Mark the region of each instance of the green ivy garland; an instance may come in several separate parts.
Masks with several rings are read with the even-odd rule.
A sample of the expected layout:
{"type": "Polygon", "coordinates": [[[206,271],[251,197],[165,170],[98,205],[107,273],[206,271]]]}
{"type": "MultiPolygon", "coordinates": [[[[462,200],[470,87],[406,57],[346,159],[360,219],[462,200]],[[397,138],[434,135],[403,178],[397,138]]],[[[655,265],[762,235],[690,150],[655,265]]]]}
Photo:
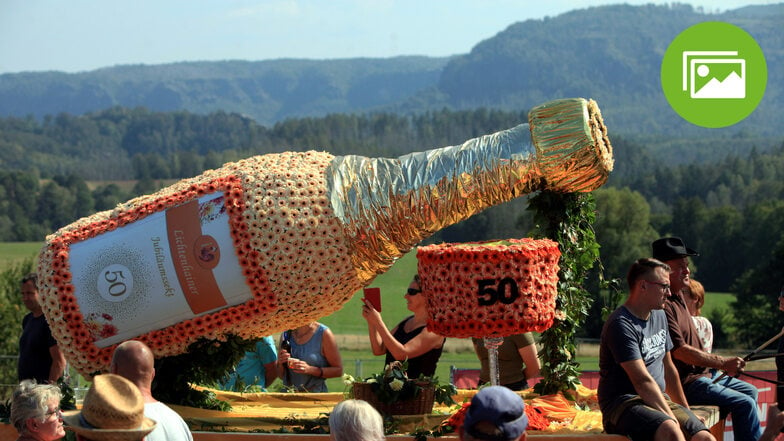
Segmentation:
{"type": "Polygon", "coordinates": [[[159,400],[167,403],[216,410],[228,411],[232,408],[227,402],[216,399],[215,393],[193,389],[190,384],[215,386],[225,374],[241,360],[246,351],[252,351],[258,339],[247,340],[230,334],[224,341],[214,341],[201,338],[189,346],[186,353],[175,356],[161,358],[155,362],[156,375],[154,380],[152,394],[159,400]]]}
{"type": "Polygon", "coordinates": [[[541,343],[543,348],[540,354],[543,361],[541,371],[543,378],[534,388],[535,392],[544,395],[574,390],[579,381],[579,363],[575,362],[576,350],[576,331],[586,319],[591,302],[591,296],[584,286],[584,282],[590,270],[597,264],[599,257],[599,248],[592,225],[595,219],[596,206],[593,195],[589,193],[560,193],[544,191],[530,199],[528,209],[534,212],[535,232],[537,236],[549,238],[559,243],[561,253],[558,288],[557,309],[560,313],[550,328],[541,334],[541,343]]]}

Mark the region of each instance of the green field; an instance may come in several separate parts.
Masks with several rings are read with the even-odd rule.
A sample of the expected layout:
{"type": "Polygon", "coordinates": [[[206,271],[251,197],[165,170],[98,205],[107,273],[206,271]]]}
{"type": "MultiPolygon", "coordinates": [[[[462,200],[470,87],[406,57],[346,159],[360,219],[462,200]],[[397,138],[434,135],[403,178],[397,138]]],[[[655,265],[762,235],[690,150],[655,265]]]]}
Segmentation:
{"type": "Polygon", "coordinates": [[[701,311],[701,315],[708,316],[713,310],[722,309],[726,309],[732,311],[731,304],[735,299],[735,295],[730,293],[715,293],[709,292],[705,294],[705,304],[701,311]]]}
{"type": "MultiPolygon", "coordinates": [[[[391,327],[412,313],[406,309],[406,303],[403,296],[413,276],[417,270],[417,264],[415,252],[410,252],[397,261],[387,272],[378,276],[369,286],[374,287],[379,287],[381,292],[382,316],[386,324],[391,327]]],[[[331,328],[337,334],[344,334],[351,335],[368,333],[365,320],[361,316],[362,297],[363,297],[361,289],[341,309],[320,321],[331,328]]]]}
{"type": "Polygon", "coordinates": [[[39,252],[43,244],[42,242],[0,242],[0,271],[2,271],[9,265],[27,258],[35,258],[39,252]]]}

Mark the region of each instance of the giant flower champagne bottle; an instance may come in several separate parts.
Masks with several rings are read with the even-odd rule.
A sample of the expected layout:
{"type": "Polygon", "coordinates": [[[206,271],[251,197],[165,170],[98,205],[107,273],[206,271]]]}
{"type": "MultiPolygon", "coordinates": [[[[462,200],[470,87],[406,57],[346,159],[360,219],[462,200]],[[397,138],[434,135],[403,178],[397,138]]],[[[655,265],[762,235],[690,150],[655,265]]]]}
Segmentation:
{"type": "Polygon", "coordinates": [[[589,191],[604,183],[612,167],[611,149],[598,108],[592,100],[568,99],[537,106],[529,113],[529,123],[452,146],[407,155],[395,159],[332,155],[322,152],[286,153],[257,156],[224,166],[77,221],[49,236],[39,259],[39,286],[49,324],[68,360],[85,376],[108,368],[114,345],[131,337],[146,342],[158,356],[179,354],[200,337],[219,340],[229,333],[248,338],[268,335],[329,315],[417,243],[443,227],[459,222],[486,208],[536,190],[589,191]]]}

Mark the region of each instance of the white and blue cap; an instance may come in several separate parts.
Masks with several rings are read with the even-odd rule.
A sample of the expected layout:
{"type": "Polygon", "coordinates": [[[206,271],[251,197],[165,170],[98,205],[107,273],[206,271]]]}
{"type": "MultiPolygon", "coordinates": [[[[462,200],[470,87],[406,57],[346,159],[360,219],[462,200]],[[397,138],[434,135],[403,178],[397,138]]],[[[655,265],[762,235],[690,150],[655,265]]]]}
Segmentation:
{"type": "Polygon", "coordinates": [[[466,432],[476,439],[492,441],[504,441],[515,440],[524,433],[528,425],[528,418],[525,412],[525,406],[521,397],[506,387],[500,386],[490,386],[482,389],[474,396],[467,411],[463,427],[466,432]],[[497,428],[500,433],[494,434],[487,433],[477,428],[477,424],[484,421],[497,428]]]}

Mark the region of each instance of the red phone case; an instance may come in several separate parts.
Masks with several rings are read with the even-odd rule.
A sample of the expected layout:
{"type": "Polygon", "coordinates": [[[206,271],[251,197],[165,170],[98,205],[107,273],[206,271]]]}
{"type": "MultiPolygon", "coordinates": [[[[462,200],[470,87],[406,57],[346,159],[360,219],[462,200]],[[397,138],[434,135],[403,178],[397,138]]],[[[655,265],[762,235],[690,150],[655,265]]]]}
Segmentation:
{"type": "Polygon", "coordinates": [[[364,288],[364,298],[368,300],[373,307],[378,311],[381,312],[381,307],[380,288],[364,288]]]}

